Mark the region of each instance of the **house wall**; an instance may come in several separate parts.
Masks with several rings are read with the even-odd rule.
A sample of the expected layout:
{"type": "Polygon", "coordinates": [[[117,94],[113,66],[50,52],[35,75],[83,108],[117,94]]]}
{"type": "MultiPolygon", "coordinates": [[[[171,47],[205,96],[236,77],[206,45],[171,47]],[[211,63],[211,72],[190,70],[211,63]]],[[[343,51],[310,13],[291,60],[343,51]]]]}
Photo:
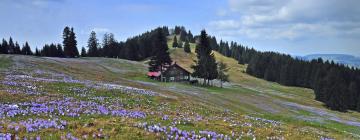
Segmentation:
{"type": "Polygon", "coordinates": [[[167,82],[174,82],[189,81],[190,79],[190,74],[186,71],[185,71],[182,69],[178,67],[170,67],[164,74],[163,76],[167,82]]]}

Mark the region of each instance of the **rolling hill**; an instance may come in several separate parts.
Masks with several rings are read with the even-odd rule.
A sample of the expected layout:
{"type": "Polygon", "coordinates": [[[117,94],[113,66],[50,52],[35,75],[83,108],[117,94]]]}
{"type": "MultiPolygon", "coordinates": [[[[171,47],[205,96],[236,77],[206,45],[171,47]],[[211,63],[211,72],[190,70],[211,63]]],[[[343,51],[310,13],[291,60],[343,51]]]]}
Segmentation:
{"type": "Polygon", "coordinates": [[[310,60],[314,59],[321,58],[324,60],[335,61],[333,62],[342,64],[359,68],[360,66],[360,58],[351,55],[341,54],[310,54],[312,55],[307,55],[300,58],[302,58],[306,60],[310,60]]]}
{"type": "MultiPolygon", "coordinates": [[[[56,58],[13,55],[0,55],[0,77],[1,81],[0,90],[0,135],[15,134],[20,137],[41,137],[46,139],[61,138],[90,138],[99,139],[103,138],[116,139],[160,139],[168,137],[172,138],[190,136],[198,139],[202,138],[233,139],[239,138],[248,139],[319,139],[323,138],[346,139],[360,139],[360,112],[349,112],[345,113],[328,110],[322,104],[314,99],[313,91],[305,88],[291,87],[284,86],[253,77],[245,73],[246,65],[241,65],[235,60],[214,52],[217,60],[225,62],[229,68],[230,82],[226,84],[225,88],[195,86],[185,83],[164,83],[151,80],[146,77],[147,61],[138,62],[119,59],[101,58],[56,58]],[[32,127],[32,126],[40,122],[51,129],[44,127],[32,127]],[[20,126],[17,130],[15,126],[20,126]],[[27,126],[31,126],[31,131],[27,126]]],[[[170,53],[173,60],[188,70],[196,57],[194,53],[195,44],[191,44],[192,53],[188,54],[184,52],[182,48],[170,48],[170,53]]],[[[172,43],[171,36],[168,43],[172,43]]]]}

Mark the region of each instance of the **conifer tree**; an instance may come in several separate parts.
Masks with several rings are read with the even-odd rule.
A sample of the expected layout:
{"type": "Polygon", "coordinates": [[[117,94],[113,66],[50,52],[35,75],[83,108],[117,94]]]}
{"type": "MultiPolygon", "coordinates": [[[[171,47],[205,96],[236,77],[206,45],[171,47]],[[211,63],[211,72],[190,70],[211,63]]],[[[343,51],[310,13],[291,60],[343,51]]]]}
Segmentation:
{"type": "Polygon", "coordinates": [[[180,31],[180,35],[179,40],[181,41],[185,41],[187,37],[187,33],[185,29],[180,31]]]}
{"type": "Polygon", "coordinates": [[[17,43],[19,42],[15,42],[14,53],[15,54],[21,54],[21,49],[19,44],[17,43]]]}
{"type": "Polygon", "coordinates": [[[179,46],[178,43],[176,35],[175,35],[173,39],[173,43],[172,46],[173,48],[177,48],[179,46]]]}
{"type": "Polygon", "coordinates": [[[184,47],[184,51],[187,53],[191,53],[190,45],[189,40],[186,40],[185,43],[184,47]]]}
{"type": "Polygon", "coordinates": [[[64,52],[62,47],[61,44],[57,44],[57,56],[60,57],[64,57],[64,52]]]}
{"type": "MultiPolygon", "coordinates": [[[[155,36],[153,47],[154,45],[154,49],[152,53],[153,55],[151,58],[149,65],[149,71],[159,71],[162,73],[164,69],[170,65],[171,65],[172,60],[171,59],[168,50],[167,41],[162,28],[158,28],[156,32],[156,38],[155,36]]],[[[162,79],[162,74],[161,76],[161,81],[162,79]]]]}
{"type": "Polygon", "coordinates": [[[63,34],[63,40],[64,38],[63,42],[64,50],[65,57],[69,57],[71,58],[78,57],[79,55],[79,53],[77,47],[77,43],[75,34],[73,28],[70,28],[66,26],[64,29],[63,34]]]}
{"type": "Polygon", "coordinates": [[[9,40],[9,44],[7,50],[8,48],[8,54],[14,54],[14,51],[15,45],[12,38],[10,36],[9,40]]]}
{"type": "Polygon", "coordinates": [[[2,41],[2,45],[0,46],[2,46],[0,51],[4,54],[8,54],[8,44],[6,40],[4,38],[2,41]]]}
{"type": "Polygon", "coordinates": [[[25,44],[22,49],[21,51],[23,55],[33,55],[33,52],[32,52],[30,47],[28,43],[29,42],[25,42],[25,44]]]}
{"type": "Polygon", "coordinates": [[[223,82],[227,82],[228,80],[229,75],[227,74],[226,74],[228,70],[227,65],[225,63],[221,62],[219,62],[218,65],[218,78],[220,81],[220,87],[223,87],[223,82]]]}
{"type": "Polygon", "coordinates": [[[88,56],[91,57],[97,57],[99,56],[98,47],[98,39],[96,37],[96,33],[93,31],[92,31],[88,40],[88,46],[87,44],[88,50],[88,56]]]}
{"type": "Polygon", "coordinates": [[[83,47],[82,46],[81,53],[81,57],[86,57],[87,56],[86,51],[87,50],[83,47]]]}
{"type": "Polygon", "coordinates": [[[41,56],[40,52],[37,47],[35,50],[35,56],[41,56]]]}
{"type": "Polygon", "coordinates": [[[193,75],[194,77],[203,78],[204,80],[203,85],[209,85],[209,80],[213,80],[213,79],[217,78],[217,64],[215,60],[214,54],[213,54],[210,46],[208,37],[205,30],[202,30],[201,33],[199,43],[197,44],[195,52],[197,53],[197,61],[194,62],[197,63],[191,67],[194,69],[193,75]]]}

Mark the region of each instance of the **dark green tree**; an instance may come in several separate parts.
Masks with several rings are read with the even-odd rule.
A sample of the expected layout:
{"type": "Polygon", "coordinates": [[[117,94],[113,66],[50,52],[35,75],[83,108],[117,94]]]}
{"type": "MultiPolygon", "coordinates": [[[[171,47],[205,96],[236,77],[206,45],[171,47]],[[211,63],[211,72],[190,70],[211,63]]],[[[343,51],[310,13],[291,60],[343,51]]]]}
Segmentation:
{"type": "Polygon", "coordinates": [[[181,29],[180,34],[179,40],[181,41],[185,41],[187,38],[187,34],[186,30],[182,30],[181,29]]]}
{"type": "Polygon", "coordinates": [[[35,50],[35,56],[41,56],[40,52],[37,47],[35,50]]]}
{"type": "Polygon", "coordinates": [[[220,85],[221,89],[223,86],[223,82],[225,82],[229,81],[228,79],[229,75],[227,73],[228,69],[229,70],[226,64],[222,62],[219,62],[218,65],[218,77],[217,77],[220,81],[220,85]]]}
{"type": "Polygon", "coordinates": [[[172,47],[175,48],[179,47],[179,46],[176,35],[175,35],[173,39],[173,42],[172,47]]]}
{"type": "MultiPolygon", "coordinates": [[[[165,68],[171,65],[172,61],[169,54],[168,49],[166,35],[165,37],[163,30],[162,32],[162,28],[158,28],[156,32],[156,38],[154,39],[153,46],[154,46],[153,55],[150,60],[149,67],[149,71],[159,71],[162,73],[164,69],[165,68]]],[[[162,80],[162,76],[161,74],[161,78],[162,80]]]]}
{"type": "Polygon", "coordinates": [[[64,57],[64,51],[61,45],[62,44],[57,44],[57,57],[64,57]]]}
{"type": "Polygon", "coordinates": [[[96,37],[96,33],[93,31],[92,31],[89,38],[87,44],[88,42],[87,48],[88,46],[88,56],[91,57],[97,57],[99,56],[98,47],[98,39],[96,37]]]}
{"type": "Polygon", "coordinates": [[[197,53],[197,61],[195,61],[195,65],[194,65],[191,67],[195,70],[194,71],[192,74],[192,76],[204,79],[203,85],[209,85],[209,81],[214,79],[217,78],[217,64],[215,60],[215,58],[209,43],[209,39],[205,30],[202,30],[201,33],[199,41],[199,43],[197,44],[195,52],[197,53]]]}
{"type": "Polygon", "coordinates": [[[86,57],[87,56],[86,49],[83,47],[82,46],[81,53],[81,57],[86,57]]]}
{"type": "Polygon", "coordinates": [[[65,57],[69,57],[71,58],[78,57],[79,55],[78,49],[77,48],[77,44],[76,37],[74,31],[74,29],[72,28],[70,28],[66,26],[64,29],[63,34],[63,41],[64,51],[65,57]]]}
{"type": "Polygon", "coordinates": [[[2,46],[0,51],[4,54],[8,54],[8,43],[4,38],[2,41],[2,45],[0,46],[2,46]]]}
{"type": "Polygon", "coordinates": [[[190,45],[189,40],[186,40],[185,43],[184,47],[184,51],[187,53],[191,53],[190,45]]]}
{"type": "Polygon", "coordinates": [[[21,51],[23,55],[33,55],[33,52],[32,52],[30,47],[28,43],[29,42],[25,42],[25,46],[24,44],[21,51]]]}
{"type": "Polygon", "coordinates": [[[14,54],[15,50],[13,49],[15,49],[15,45],[12,38],[10,36],[9,41],[9,43],[7,48],[8,50],[8,54],[14,54]]]}
{"type": "Polygon", "coordinates": [[[15,54],[21,54],[21,48],[19,44],[17,43],[19,42],[15,42],[14,53],[15,54]]]}

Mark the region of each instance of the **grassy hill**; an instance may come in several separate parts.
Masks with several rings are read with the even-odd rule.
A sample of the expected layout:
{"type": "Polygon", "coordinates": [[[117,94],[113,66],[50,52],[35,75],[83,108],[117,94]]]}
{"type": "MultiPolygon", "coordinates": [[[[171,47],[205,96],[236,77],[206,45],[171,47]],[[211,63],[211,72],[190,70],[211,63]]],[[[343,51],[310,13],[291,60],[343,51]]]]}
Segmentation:
{"type": "MultiPolygon", "coordinates": [[[[35,137],[39,136],[45,139],[57,139],[64,137],[69,139],[73,137],[82,138],[138,139],[158,139],[165,138],[169,135],[176,137],[174,128],[194,132],[197,137],[215,137],[214,131],[219,139],[222,134],[233,138],[254,139],[315,139],[325,138],[346,139],[360,139],[360,114],[355,112],[342,113],[328,110],[319,102],[315,101],[313,91],[309,89],[283,86],[276,83],[269,82],[247,75],[244,71],[247,66],[238,64],[236,60],[225,57],[215,52],[216,60],[226,62],[230,68],[230,83],[226,84],[226,88],[193,86],[185,83],[162,83],[146,78],[147,62],[138,62],[118,59],[100,58],[81,58],[77,59],[37,57],[16,55],[0,55],[0,78],[2,82],[0,86],[0,125],[0,135],[10,133],[22,137],[35,137]],[[29,119],[40,119],[54,121],[62,125],[62,129],[52,128],[36,128],[35,132],[30,132],[21,122],[26,120],[28,125],[33,124],[29,119]],[[8,110],[23,111],[22,115],[9,116],[8,110]],[[55,111],[48,110],[49,107],[55,107],[55,111]],[[43,112],[37,113],[33,111],[42,110],[43,112]],[[64,125],[59,120],[67,122],[64,125]],[[21,126],[16,130],[14,126],[21,126]],[[30,106],[33,110],[27,110],[30,106]]],[[[172,59],[188,70],[196,57],[194,53],[186,54],[182,48],[170,49],[172,59]]],[[[194,52],[195,45],[191,44],[192,52],[194,52]]],[[[172,43],[171,36],[168,44],[172,43]]]]}

